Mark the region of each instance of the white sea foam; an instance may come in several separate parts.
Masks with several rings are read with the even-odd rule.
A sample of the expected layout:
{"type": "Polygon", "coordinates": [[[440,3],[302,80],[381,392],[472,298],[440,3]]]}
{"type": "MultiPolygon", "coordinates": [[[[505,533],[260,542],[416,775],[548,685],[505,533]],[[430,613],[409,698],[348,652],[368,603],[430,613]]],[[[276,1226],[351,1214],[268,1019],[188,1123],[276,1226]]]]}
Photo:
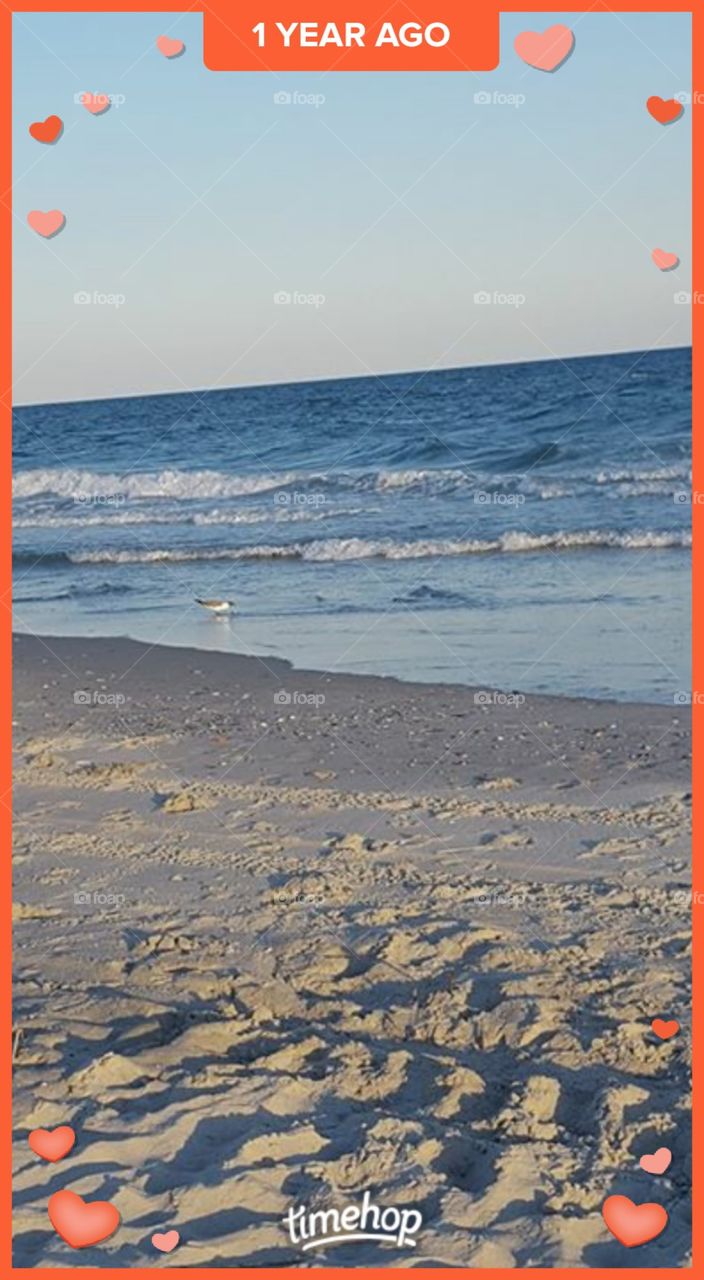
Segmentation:
{"type": "Polygon", "coordinates": [[[114,511],[101,506],[96,512],[81,504],[76,514],[70,512],[52,513],[40,512],[30,515],[20,515],[13,518],[13,528],[49,529],[99,527],[117,527],[138,525],[189,526],[232,526],[268,523],[281,524],[324,520],[332,517],[344,517],[370,513],[378,508],[332,508],[329,504],[323,509],[302,507],[270,506],[265,510],[210,511],[188,514],[179,508],[172,508],[169,512],[119,508],[114,511]]]}
{"type": "MultiPolygon", "coordinates": [[[[246,475],[208,469],[190,470],[171,468],[150,472],[103,473],[77,469],[45,468],[17,472],[13,481],[13,499],[18,500],[47,497],[88,501],[118,495],[125,501],[168,500],[179,502],[236,499],[297,487],[301,489],[336,489],[380,493],[418,490],[431,493],[508,487],[538,499],[551,499],[572,495],[575,486],[595,487],[661,485],[660,492],[667,494],[689,480],[690,472],[684,462],[679,466],[639,470],[635,468],[603,469],[592,473],[554,474],[548,479],[534,471],[511,473],[488,473],[466,467],[419,469],[324,472],[291,471],[246,475]]],[[[624,487],[621,496],[630,496],[624,487]]]]}
{"type": "Polygon", "coordinates": [[[340,562],[376,558],[399,560],[498,553],[508,554],[559,550],[622,549],[626,550],[680,548],[691,547],[691,535],[687,532],[636,531],[628,533],[606,530],[588,530],[537,534],[520,531],[508,532],[495,539],[445,539],[398,542],[391,539],[333,538],[280,545],[264,544],[234,548],[146,549],[124,549],[72,552],[66,557],[74,563],[84,564],[177,562],[219,560],[245,561],[250,560],[294,559],[318,562],[340,562]]]}
{"type": "Polygon", "coordinates": [[[127,500],[155,498],[185,500],[238,497],[287,487],[301,477],[296,472],[274,473],[246,476],[210,470],[193,470],[165,469],[158,472],[97,473],[90,471],[47,468],[16,473],[13,482],[13,498],[20,499],[44,494],[74,499],[78,496],[83,500],[118,495],[127,500]]]}

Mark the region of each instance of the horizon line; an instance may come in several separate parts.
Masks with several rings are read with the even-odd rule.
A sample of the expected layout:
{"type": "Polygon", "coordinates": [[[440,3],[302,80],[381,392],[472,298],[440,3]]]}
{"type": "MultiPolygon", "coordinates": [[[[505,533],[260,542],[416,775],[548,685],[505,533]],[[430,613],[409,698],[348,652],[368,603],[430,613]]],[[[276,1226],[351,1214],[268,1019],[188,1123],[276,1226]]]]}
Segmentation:
{"type": "Polygon", "coordinates": [[[511,359],[473,364],[431,366],[425,369],[414,368],[390,370],[378,372],[302,377],[277,381],[242,383],[224,387],[216,386],[176,390],[142,391],[123,393],[118,395],[90,396],[76,399],[31,401],[16,403],[12,401],[12,410],[79,404],[104,403],[114,400],[146,399],[182,395],[194,395],[200,397],[217,393],[302,385],[313,385],[318,383],[390,378],[417,374],[422,378],[434,373],[457,372],[462,370],[504,367],[510,365],[528,365],[544,363],[565,363],[569,361],[611,357],[616,356],[649,354],[659,351],[692,350],[691,343],[605,351],[598,351],[560,356],[543,356],[522,360],[511,359]]]}

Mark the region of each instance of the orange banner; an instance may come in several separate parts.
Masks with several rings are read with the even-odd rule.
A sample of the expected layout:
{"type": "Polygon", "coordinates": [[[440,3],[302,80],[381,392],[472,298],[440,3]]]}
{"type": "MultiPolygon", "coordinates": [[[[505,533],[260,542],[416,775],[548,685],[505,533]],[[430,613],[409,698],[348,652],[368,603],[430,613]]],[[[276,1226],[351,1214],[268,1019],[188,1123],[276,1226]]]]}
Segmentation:
{"type": "Polygon", "coordinates": [[[491,5],[478,7],[449,0],[414,0],[413,6],[394,0],[387,7],[365,0],[350,0],[348,6],[285,0],[274,8],[263,0],[244,0],[235,7],[226,0],[204,2],[204,58],[207,68],[218,71],[445,71],[492,70],[499,62],[499,9],[491,5]]]}

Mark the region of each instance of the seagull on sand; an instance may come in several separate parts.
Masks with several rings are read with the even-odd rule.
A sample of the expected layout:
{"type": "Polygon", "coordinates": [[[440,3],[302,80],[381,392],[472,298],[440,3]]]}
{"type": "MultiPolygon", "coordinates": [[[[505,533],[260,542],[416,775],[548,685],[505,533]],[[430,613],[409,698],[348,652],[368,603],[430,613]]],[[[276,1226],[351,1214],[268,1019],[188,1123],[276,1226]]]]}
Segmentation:
{"type": "Polygon", "coordinates": [[[197,603],[215,615],[223,615],[228,613],[234,606],[234,602],[232,601],[214,598],[205,599],[195,598],[197,603]]]}

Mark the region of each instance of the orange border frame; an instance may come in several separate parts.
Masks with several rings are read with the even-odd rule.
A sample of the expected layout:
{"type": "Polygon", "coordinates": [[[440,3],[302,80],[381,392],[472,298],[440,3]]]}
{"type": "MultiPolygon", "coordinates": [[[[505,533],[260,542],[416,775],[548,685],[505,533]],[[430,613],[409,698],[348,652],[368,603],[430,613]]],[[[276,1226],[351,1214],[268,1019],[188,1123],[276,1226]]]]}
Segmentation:
{"type": "MultiPolygon", "coordinates": [[[[0,437],[2,441],[2,502],[6,513],[0,533],[1,581],[6,600],[11,596],[11,482],[12,291],[11,268],[12,228],[11,72],[12,68],[12,16],[14,12],[203,12],[187,0],[34,0],[0,0],[0,254],[0,386],[0,437]]],[[[10,948],[4,943],[1,953],[5,961],[0,1019],[6,1050],[0,1057],[0,1114],[6,1146],[0,1174],[0,1257],[6,1274],[20,1278],[79,1276],[89,1280],[121,1277],[128,1271],[146,1278],[162,1271],[161,1267],[118,1268],[112,1267],[12,1268],[11,1168],[12,1126],[11,1096],[12,1066],[9,1050],[12,1021],[10,948]]],[[[701,82],[704,99],[704,14],[700,0],[615,0],[611,6],[600,0],[568,0],[564,6],[552,0],[474,0],[475,6],[502,13],[643,12],[688,12],[692,14],[693,87],[701,82]]],[[[704,655],[697,652],[704,631],[704,568],[697,553],[704,516],[704,506],[691,504],[694,542],[692,606],[693,689],[704,692],[704,655]]],[[[7,798],[12,784],[10,734],[0,746],[1,829],[7,851],[1,873],[3,919],[9,939],[11,928],[12,867],[10,855],[11,813],[7,798]]],[[[704,103],[692,103],[693,149],[693,227],[704,227],[704,137],[699,116],[704,103]]],[[[704,396],[704,368],[701,351],[704,335],[704,305],[693,307],[693,388],[692,421],[694,428],[704,396]]],[[[636,1253],[631,1267],[626,1253],[622,1268],[526,1268],[535,1280],[547,1280],[551,1277],[622,1277],[624,1273],[641,1270],[636,1253]]],[[[693,1214],[693,1267],[646,1269],[658,1280],[673,1280],[680,1275],[704,1274],[704,1215],[693,1214]]],[[[704,1021],[698,999],[694,1002],[691,1028],[695,1113],[703,1094],[697,1060],[704,1050],[704,1021]]],[[[11,705],[12,637],[9,616],[0,636],[0,687],[5,708],[11,705]]],[[[704,753],[701,749],[704,709],[693,699],[693,792],[704,786],[704,753]]],[[[704,852],[699,850],[704,832],[699,804],[695,804],[692,849],[693,903],[704,890],[701,874],[704,852]]],[[[170,1266],[168,1272],[185,1280],[190,1277],[247,1276],[252,1268],[201,1268],[170,1266]]],[[[704,1183],[704,1138],[693,1125],[693,1208],[697,1191],[704,1183]]],[[[704,446],[693,429],[693,491],[704,492],[704,446]]],[[[703,981],[702,934],[693,911],[693,974],[696,982],[703,981]]],[[[703,249],[700,243],[692,243],[693,291],[704,295],[703,249]]],[[[449,22],[473,0],[438,0],[433,16],[449,22]]],[[[471,1269],[471,1276],[510,1280],[523,1268],[471,1269]]],[[[446,1268],[417,1268],[417,1273],[429,1280],[445,1280],[446,1268]]],[[[318,1276],[345,1277],[351,1268],[319,1268],[318,1276]]],[[[267,1276],[285,1279],[293,1268],[266,1268],[267,1276]]],[[[354,1268],[378,1278],[388,1268],[354,1268]]],[[[261,16],[273,11],[272,0],[261,0],[261,16]]],[[[340,0],[329,0],[330,17],[341,8],[340,0]]],[[[350,1],[340,16],[353,16],[354,2],[350,1]]],[[[664,93],[668,86],[654,84],[653,91],[664,93]]]]}

